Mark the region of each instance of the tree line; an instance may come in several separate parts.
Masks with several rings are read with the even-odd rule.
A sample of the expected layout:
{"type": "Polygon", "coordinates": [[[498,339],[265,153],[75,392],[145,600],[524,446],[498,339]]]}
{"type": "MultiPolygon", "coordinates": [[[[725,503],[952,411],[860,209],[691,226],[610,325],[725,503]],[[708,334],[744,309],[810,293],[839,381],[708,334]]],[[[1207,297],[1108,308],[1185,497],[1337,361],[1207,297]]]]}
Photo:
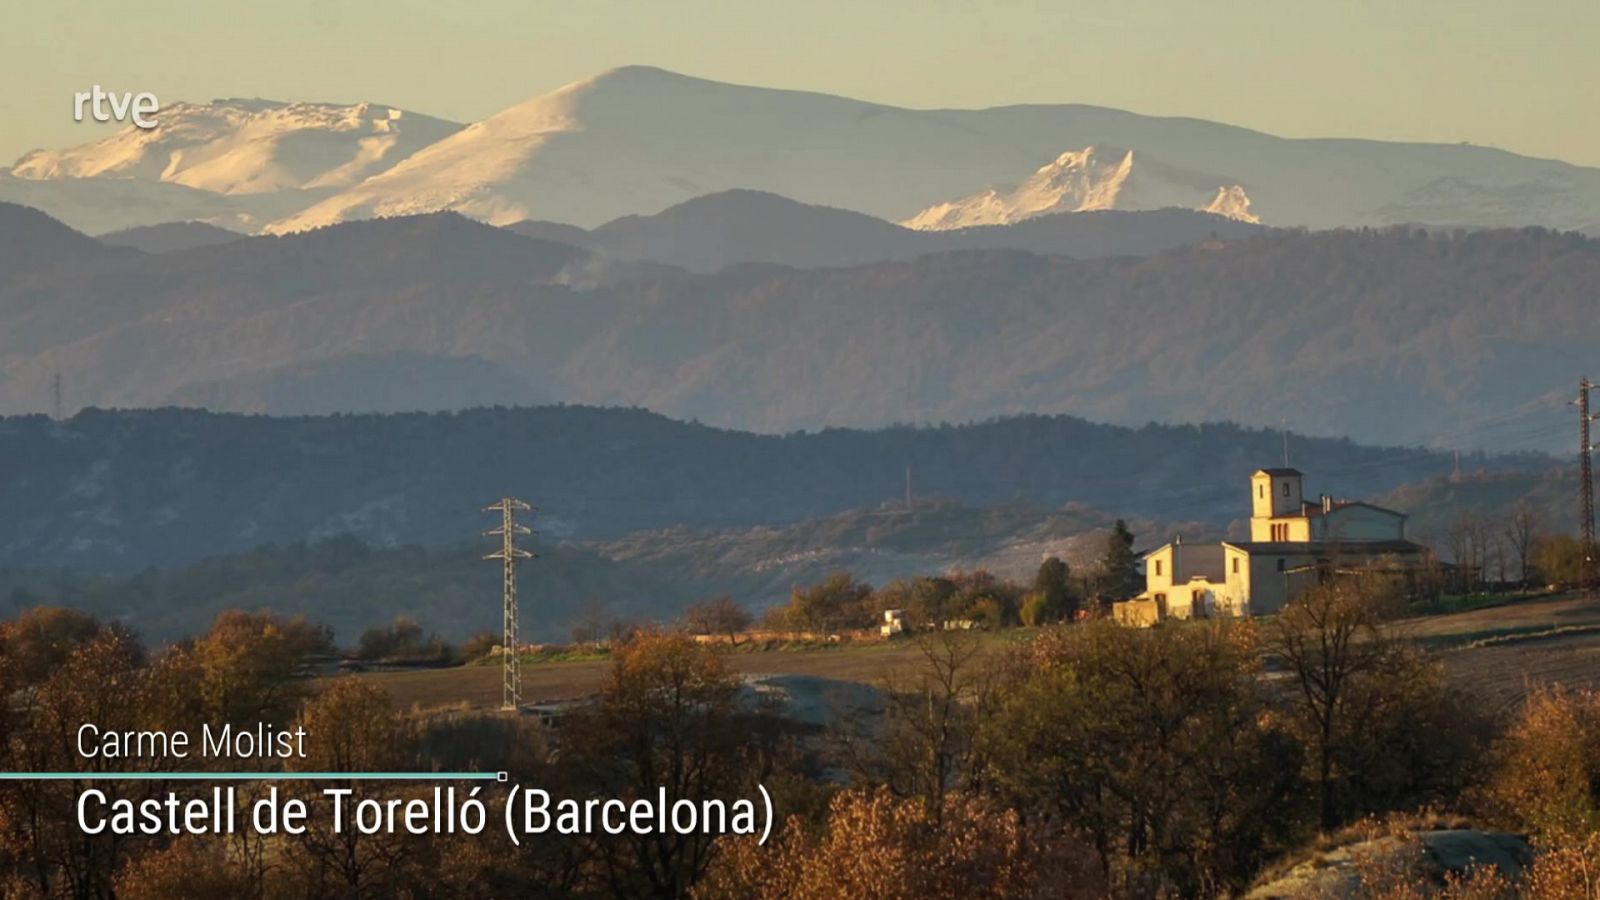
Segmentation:
{"type": "MultiPolygon", "coordinates": [[[[368,679],[307,677],[311,661],[328,648],[327,631],[303,620],[230,611],[202,635],[153,651],[124,629],[66,609],[38,608],[0,624],[0,765],[9,770],[68,770],[102,763],[74,758],[69,731],[85,720],[109,729],[190,728],[196,722],[295,722],[307,728],[309,753],[291,771],[507,769],[517,781],[573,796],[648,797],[660,786],[687,800],[746,796],[762,783],[787,817],[768,847],[735,836],[550,836],[515,847],[497,833],[469,838],[336,834],[164,838],[79,834],[70,819],[72,783],[7,782],[0,786],[0,893],[21,897],[677,897],[703,898],[1220,896],[1245,889],[1270,862],[1342,827],[1397,811],[1455,808],[1531,836],[1545,852],[1527,874],[1503,887],[1540,898],[1574,897],[1559,886],[1600,864],[1600,695],[1541,690],[1509,721],[1499,721],[1450,686],[1438,662],[1388,624],[1401,606],[1388,581],[1350,579],[1315,588],[1273,619],[1200,621],[1131,630],[1101,618],[1043,627],[1012,641],[973,631],[926,631],[914,638],[920,661],[883,682],[883,707],[817,729],[750,700],[726,653],[672,631],[641,629],[616,645],[600,693],[552,726],[527,718],[401,710],[368,679]]],[[[189,786],[156,782],[108,783],[115,796],[141,797],[189,786]]]]}

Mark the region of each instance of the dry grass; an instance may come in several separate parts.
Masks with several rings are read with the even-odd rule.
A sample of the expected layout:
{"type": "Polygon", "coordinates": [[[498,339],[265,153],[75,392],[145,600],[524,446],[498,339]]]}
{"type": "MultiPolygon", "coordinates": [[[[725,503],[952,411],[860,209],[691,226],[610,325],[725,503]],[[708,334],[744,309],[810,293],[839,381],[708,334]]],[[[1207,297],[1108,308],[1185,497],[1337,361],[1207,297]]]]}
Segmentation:
{"type": "MultiPolygon", "coordinates": [[[[747,675],[798,674],[844,681],[874,684],[917,665],[924,658],[914,642],[905,640],[884,643],[862,644],[810,649],[727,653],[733,670],[747,675]]],[[[357,675],[387,690],[398,706],[428,711],[465,705],[471,708],[497,708],[502,695],[501,670],[498,665],[470,665],[456,668],[364,673],[357,675]]],[[[526,702],[539,703],[585,696],[599,690],[610,664],[607,659],[523,664],[523,694],[526,702]]],[[[988,648],[1000,647],[1014,638],[1009,635],[986,635],[984,639],[988,648]]]]}

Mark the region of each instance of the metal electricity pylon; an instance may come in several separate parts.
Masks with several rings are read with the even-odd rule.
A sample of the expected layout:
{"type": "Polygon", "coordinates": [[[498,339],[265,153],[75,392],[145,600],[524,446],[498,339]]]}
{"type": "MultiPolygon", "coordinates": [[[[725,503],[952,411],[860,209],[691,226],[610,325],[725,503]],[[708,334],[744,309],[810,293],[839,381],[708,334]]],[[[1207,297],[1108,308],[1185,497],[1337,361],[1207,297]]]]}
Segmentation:
{"type": "Polygon", "coordinates": [[[485,512],[497,511],[501,513],[501,526],[484,533],[502,537],[502,547],[483,558],[503,560],[503,618],[504,628],[502,652],[503,672],[503,696],[502,709],[513,710],[520,708],[521,700],[520,645],[518,630],[518,605],[516,581],[516,566],[521,560],[534,558],[535,554],[515,546],[515,536],[534,534],[530,529],[515,522],[516,511],[533,512],[533,507],[525,502],[514,498],[506,497],[484,508],[485,512]]]}
{"type": "Polygon", "coordinates": [[[1581,555],[1580,589],[1585,597],[1591,596],[1594,580],[1594,566],[1595,532],[1592,461],[1591,424],[1597,417],[1590,412],[1590,394],[1597,386],[1586,377],[1580,381],[1578,397],[1573,403],[1578,407],[1580,419],[1580,444],[1579,503],[1580,509],[1581,555]]]}

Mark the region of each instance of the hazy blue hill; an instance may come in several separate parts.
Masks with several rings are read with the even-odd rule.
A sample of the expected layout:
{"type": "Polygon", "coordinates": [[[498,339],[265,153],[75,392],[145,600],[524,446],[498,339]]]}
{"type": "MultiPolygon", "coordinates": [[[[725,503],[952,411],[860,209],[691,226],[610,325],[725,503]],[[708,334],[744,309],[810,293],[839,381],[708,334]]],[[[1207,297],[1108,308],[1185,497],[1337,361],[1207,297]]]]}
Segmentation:
{"type": "MultiPolygon", "coordinates": [[[[1542,230],[1424,232],[1414,229],[1265,234],[1239,240],[1210,240],[1148,255],[1079,259],[1007,249],[963,249],[841,268],[802,269],[753,261],[698,275],[654,261],[626,261],[443,214],[353,223],[285,237],[248,239],[167,254],[96,258],[25,274],[0,272],[0,413],[48,410],[54,373],[62,372],[68,409],[202,403],[237,411],[399,410],[456,408],[489,403],[566,402],[644,407],[680,418],[769,433],[832,426],[877,427],[897,421],[963,421],[1026,413],[1066,413],[1116,423],[1230,421],[1354,437],[1367,443],[1526,449],[1565,445],[1564,402],[1592,361],[1600,326],[1591,314],[1600,271],[1600,241],[1542,230]]],[[[1010,228],[1048,232],[1111,213],[1045,218],[1010,228]]],[[[53,223],[39,217],[28,240],[47,240],[53,223]]]]}
{"type": "Polygon", "coordinates": [[[133,254],[131,250],[111,249],[34,208],[0,201],[0,280],[8,280],[27,273],[54,268],[68,263],[79,265],[127,258],[133,254]]]}
{"type": "Polygon", "coordinates": [[[1114,211],[1050,215],[1012,225],[945,231],[917,231],[857,212],[805,204],[762,191],[732,190],[694,198],[655,214],[623,216],[591,231],[557,223],[529,221],[506,226],[517,234],[584,247],[619,259],[655,261],[697,272],[711,272],[742,263],[768,263],[800,268],[855,266],[963,249],[1010,249],[1080,258],[1148,254],[1214,238],[1235,239],[1266,233],[1263,227],[1190,210],[1114,211]]]}
{"type": "MultiPolygon", "coordinates": [[[[909,466],[917,494],[984,506],[1021,500],[1043,510],[1078,501],[1113,515],[1224,523],[1247,514],[1243,486],[1251,470],[1281,458],[1279,435],[1227,425],[1122,428],[1065,417],[1020,417],[970,425],[827,431],[776,436],[722,430],[635,410],[568,406],[423,414],[275,418],[181,410],[87,411],[62,424],[37,416],[0,419],[0,459],[9,460],[0,485],[0,564],[75,566],[126,570],[248,550],[265,542],[310,540],[348,533],[375,545],[449,545],[484,529],[483,504],[509,493],[540,506],[538,525],[547,540],[615,538],[633,532],[679,526],[700,529],[787,524],[900,498],[909,466]]],[[[1312,474],[1312,489],[1363,497],[1451,470],[1447,454],[1364,447],[1342,440],[1295,438],[1294,462],[1312,474]]]]}
{"type": "Polygon", "coordinates": [[[231,242],[242,238],[241,234],[201,222],[175,222],[133,227],[100,235],[96,238],[100,243],[110,246],[127,247],[151,254],[166,253],[231,242]]]}
{"type": "MultiPolygon", "coordinates": [[[[208,558],[188,565],[111,578],[55,570],[0,567],[0,617],[40,603],[66,605],[129,624],[148,640],[168,641],[203,631],[218,613],[230,609],[268,609],[287,615],[299,615],[334,628],[339,642],[351,645],[363,630],[407,615],[452,640],[500,628],[501,569],[481,559],[486,548],[480,543],[460,543],[444,548],[403,547],[373,548],[349,537],[324,541],[263,546],[237,554],[208,558]]],[[[530,640],[566,640],[573,620],[602,607],[611,615],[639,621],[671,617],[686,603],[700,598],[656,581],[632,566],[616,563],[576,546],[542,546],[537,564],[524,565],[521,574],[523,633],[530,640]]]]}

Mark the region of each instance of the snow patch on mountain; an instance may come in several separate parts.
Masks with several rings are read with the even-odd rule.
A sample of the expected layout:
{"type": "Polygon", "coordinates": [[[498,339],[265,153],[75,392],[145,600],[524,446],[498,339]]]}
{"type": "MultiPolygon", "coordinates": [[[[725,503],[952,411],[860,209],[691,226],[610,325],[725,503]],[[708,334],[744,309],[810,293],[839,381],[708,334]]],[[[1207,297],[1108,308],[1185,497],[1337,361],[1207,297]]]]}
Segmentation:
{"type": "Polygon", "coordinates": [[[1236,184],[1229,186],[1219,186],[1215,198],[1201,210],[1204,212],[1250,223],[1260,223],[1260,218],[1251,212],[1251,202],[1243,187],[1236,184]]]}
{"type": "Polygon", "coordinates": [[[345,106],[248,101],[175,106],[155,134],[132,130],[82,148],[29,154],[9,177],[0,171],[0,198],[35,205],[90,233],[159,222],[198,220],[246,231],[295,231],[356,219],[449,209],[499,225],[531,217],[593,229],[621,216],[654,213],[699,196],[743,188],[931,228],[1009,222],[1054,211],[1180,207],[1310,228],[1396,223],[1594,228],[1600,220],[1600,170],[1470,145],[1395,143],[1349,139],[1287,139],[1199,119],[1154,117],[1078,104],[1006,106],[987,109],[905,109],[817,93],[726,84],[641,66],[628,65],[535,97],[466,128],[372,104],[345,106]],[[984,189],[1032,172],[1025,186],[984,189]]]}
{"type": "Polygon", "coordinates": [[[174,184],[225,195],[261,194],[288,190],[341,189],[385,170],[407,156],[461,129],[461,125],[379,104],[289,103],[258,99],[225,99],[206,104],[174,103],[157,113],[158,128],[146,130],[131,126],[102,140],[60,150],[32,152],[22,157],[10,172],[15,178],[40,181],[83,178],[121,178],[174,184]]]}
{"type": "Polygon", "coordinates": [[[931,206],[900,224],[919,230],[946,230],[980,226],[1007,225],[1043,215],[1106,210],[1146,210],[1173,207],[1187,207],[1256,223],[1260,220],[1250,213],[1250,201],[1242,185],[1221,185],[1211,189],[1200,186],[1215,183],[1215,178],[1143,160],[1136,167],[1134,151],[1090,146],[1078,151],[1066,151],[1015,186],[986,188],[971,195],[931,206]]]}

